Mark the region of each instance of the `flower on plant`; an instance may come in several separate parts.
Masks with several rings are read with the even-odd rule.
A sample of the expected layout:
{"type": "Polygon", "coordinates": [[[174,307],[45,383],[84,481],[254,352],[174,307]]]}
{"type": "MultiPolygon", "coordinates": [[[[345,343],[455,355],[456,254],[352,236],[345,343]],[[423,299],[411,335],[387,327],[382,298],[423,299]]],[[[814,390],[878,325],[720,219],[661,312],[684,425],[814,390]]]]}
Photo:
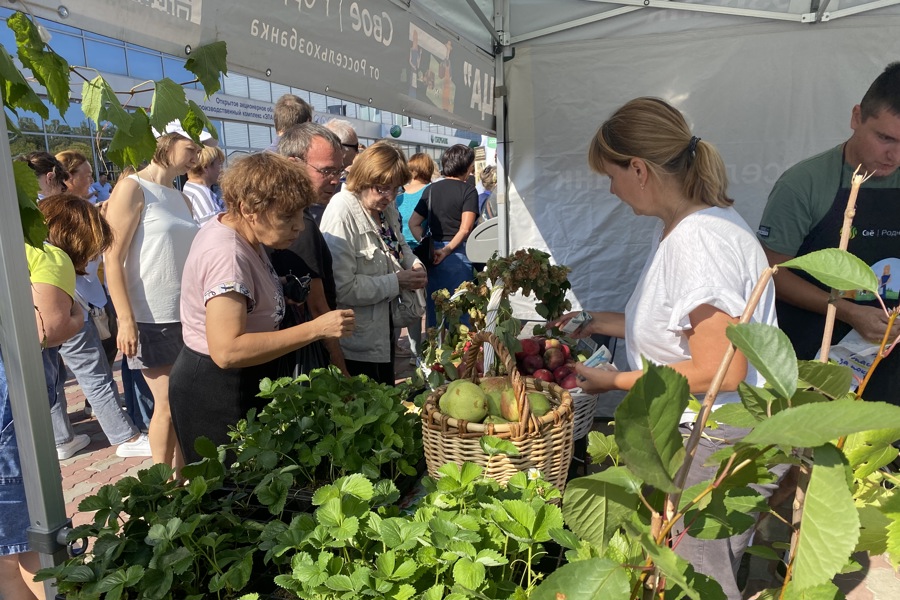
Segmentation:
{"type": "Polygon", "coordinates": [[[535,468],[529,468],[527,472],[528,479],[531,481],[535,481],[541,478],[541,473],[539,469],[535,468]]]}

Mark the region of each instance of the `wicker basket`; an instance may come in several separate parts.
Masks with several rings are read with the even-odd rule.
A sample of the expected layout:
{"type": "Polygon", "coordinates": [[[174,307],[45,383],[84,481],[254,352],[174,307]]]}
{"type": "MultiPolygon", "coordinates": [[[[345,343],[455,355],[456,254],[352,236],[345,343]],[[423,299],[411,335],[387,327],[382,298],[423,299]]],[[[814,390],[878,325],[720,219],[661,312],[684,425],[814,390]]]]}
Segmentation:
{"type": "Polygon", "coordinates": [[[422,410],[424,451],[429,475],[439,477],[438,468],[447,463],[471,462],[486,468],[485,475],[505,483],[518,472],[534,468],[539,469],[544,478],[560,489],[564,491],[573,448],[573,419],[572,398],[568,391],[555,384],[520,376],[513,358],[495,335],[487,332],[478,332],[464,358],[464,370],[473,382],[478,383],[477,371],[474,367],[479,347],[486,342],[495,348],[500,359],[506,366],[518,403],[520,421],[506,424],[482,424],[456,420],[438,411],[439,401],[447,386],[439,387],[429,395],[422,410]],[[511,441],[521,453],[517,456],[488,456],[481,450],[479,439],[486,434],[511,441]],[[530,390],[547,394],[551,402],[551,410],[541,417],[533,417],[526,395],[530,390]]]}
{"type": "Polygon", "coordinates": [[[586,436],[593,426],[595,409],[599,398],[599,394],[588,394],[581,391],[570,391],[573,401],[574,422],[573,431],[573,439],[578,440],[586,436]]]}

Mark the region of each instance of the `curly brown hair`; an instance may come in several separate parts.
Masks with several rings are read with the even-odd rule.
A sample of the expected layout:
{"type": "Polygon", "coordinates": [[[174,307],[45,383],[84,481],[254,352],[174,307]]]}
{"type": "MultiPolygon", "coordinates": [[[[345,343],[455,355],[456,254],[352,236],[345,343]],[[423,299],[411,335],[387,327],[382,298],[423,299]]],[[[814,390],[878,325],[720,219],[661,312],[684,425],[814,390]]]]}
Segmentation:
{"type": "Polygon", "coordinates": [[[72,261],[77,274],[84,275],[88,262],[96,258],[110,246],[113,240],[113,233],[107,221],[101,214],[99,209],[90,202],[73,194],[63,193],[46,197],[38,204],[48,227],[48,242],[64,251],[72,261]]]}
{"type": "Polygon", "coordinates": [[[241,158],[228,167],[222,176],[220,184],[227,213],[240,218],[242,212],[261,214],[284,219],[292,217],[304,209],[317,198],[317,194],[303,166],[289,159],[270,152],[261,152],[241,158]]]}

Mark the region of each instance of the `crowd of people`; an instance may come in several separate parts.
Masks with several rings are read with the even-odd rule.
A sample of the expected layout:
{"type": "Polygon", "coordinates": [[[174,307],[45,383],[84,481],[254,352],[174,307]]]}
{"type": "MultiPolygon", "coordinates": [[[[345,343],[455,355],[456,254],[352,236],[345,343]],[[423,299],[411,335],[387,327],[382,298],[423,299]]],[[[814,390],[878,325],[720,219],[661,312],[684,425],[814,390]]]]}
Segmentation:
{"type": "MultiPolygon", "coordinates": [[[[159,135],[153,161],[110,186],[105,173],[94,183],[91,163],[76,150],[21,156],[34,171],[40,191],[38,203],[50,230],[43,249],[25,247],[58,457],[65,460],[91,441],[71,430],[63,385],[67,368],[75,375],[103,431],[120,456],[148,456],[175,469],[199,458],[193,443],[201,437],[225,443],[228,429],[261,401],[256,396],[260,378],[293,375],[331,364],[346,373],[393,385],[397,329],[408,326],[413,350],[418,353],[423,324],[437,326],[432,293],[474,278],[465,243],[478,221],[496,216],[496,169],[484,169],[482,195],[472,183],[475,151],[459,144],[444,151],[439,169],[426,153],[409,157],[387,140],[363,148],[348,121],[314,124],[309,104],[289,94],[275,104],[276,142],[265,151],[234,160],[223,170],[226,156],[212,143],[198,143],[174,126],[159,135]],[[120,352],[124,391],[121,398],[111,370],[120,352]],[[411,321],[406,303],[422,300],[411,321]],[[419,243],[431,243],[430,253],[413,252],[419,243]],[[173,182],[187,175],[181,191],[173,182]]],[[[704,395],[729,344],[725,329],[738,320],[764,268],[800,254],[836,245],[851,172],[857,164],[877,176],[859,193],[857,221],[900,230],[878,206],[899,189],[900,63],[893,63],[877,78],[851,116],[852,136],[843,144],[790,168],[776,183],[756,235],[732,207],[724,163],[714,145],[694,134],[678,109],[658,98],[637,98],[626,103],[602,124],[589,143],[588,164],[610,180],[610,191],[638,214],[657,219],[649,255],[623,313],[599,311],[576,335],[602,334],[626,339],[629,370],[609,371],[576,366],[584,391],[630,390],[641,375],[643,359],[671,367],[686,377],[692,394],[704,395]]],[[[28,520],[5,373],[0,361],[0,597],[43,598],[42,589],[30,580],[37,563],[24,535],[28,520]]],[[[830,300],[828,291],[783,269],[763,294],[751,320],[785,328],[803,359],[815,352],[810,344],[830,300]]],[[[734,574],[750,534],[719,540],[698,540],[685,533],[676,550],[721,584],[729,600],[741,597],[734,574]]],[[[841,326],[873,342],[884,334],[886,318],[871,305],[848,298],[837,301],[841,326]]],[[[686,485],[709,479],[716,471],[704,463],[714,451],[741,438],[747,430],[721,425],[705,432],[686,485]]],[[[763,376],[738,352],[727,373],[715,406],[738,401],[738,383],[764,384],[763,376]]],[[[852,239],[850,249],[871,264],[893,256],[889,239],[852,239]]],[[[896,396],[896,361],[887,363],[869,388],[876,400],[896,396]]],[[[683,415],[683,434],[688,436],[695,414],[683,415]]],[[[553,323],[564,325],[574,312],[553,323]]]]}

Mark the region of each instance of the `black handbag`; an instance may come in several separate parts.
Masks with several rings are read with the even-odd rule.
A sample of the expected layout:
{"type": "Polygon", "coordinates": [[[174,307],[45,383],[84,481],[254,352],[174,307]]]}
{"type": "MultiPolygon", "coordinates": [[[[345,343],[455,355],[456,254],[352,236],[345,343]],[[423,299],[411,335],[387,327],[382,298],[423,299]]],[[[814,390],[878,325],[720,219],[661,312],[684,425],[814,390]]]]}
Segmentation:
{"type": "Polygon", "coordinates": [[[413,250],[414,255],[428,268],[432,267],[434,263],[434,253],[433,238],[431,233],[430,224],[432,216],[431,209],[431,186],[428,187],[428,212],[426,220],[428,224],[428,230],[413,250]]]}

